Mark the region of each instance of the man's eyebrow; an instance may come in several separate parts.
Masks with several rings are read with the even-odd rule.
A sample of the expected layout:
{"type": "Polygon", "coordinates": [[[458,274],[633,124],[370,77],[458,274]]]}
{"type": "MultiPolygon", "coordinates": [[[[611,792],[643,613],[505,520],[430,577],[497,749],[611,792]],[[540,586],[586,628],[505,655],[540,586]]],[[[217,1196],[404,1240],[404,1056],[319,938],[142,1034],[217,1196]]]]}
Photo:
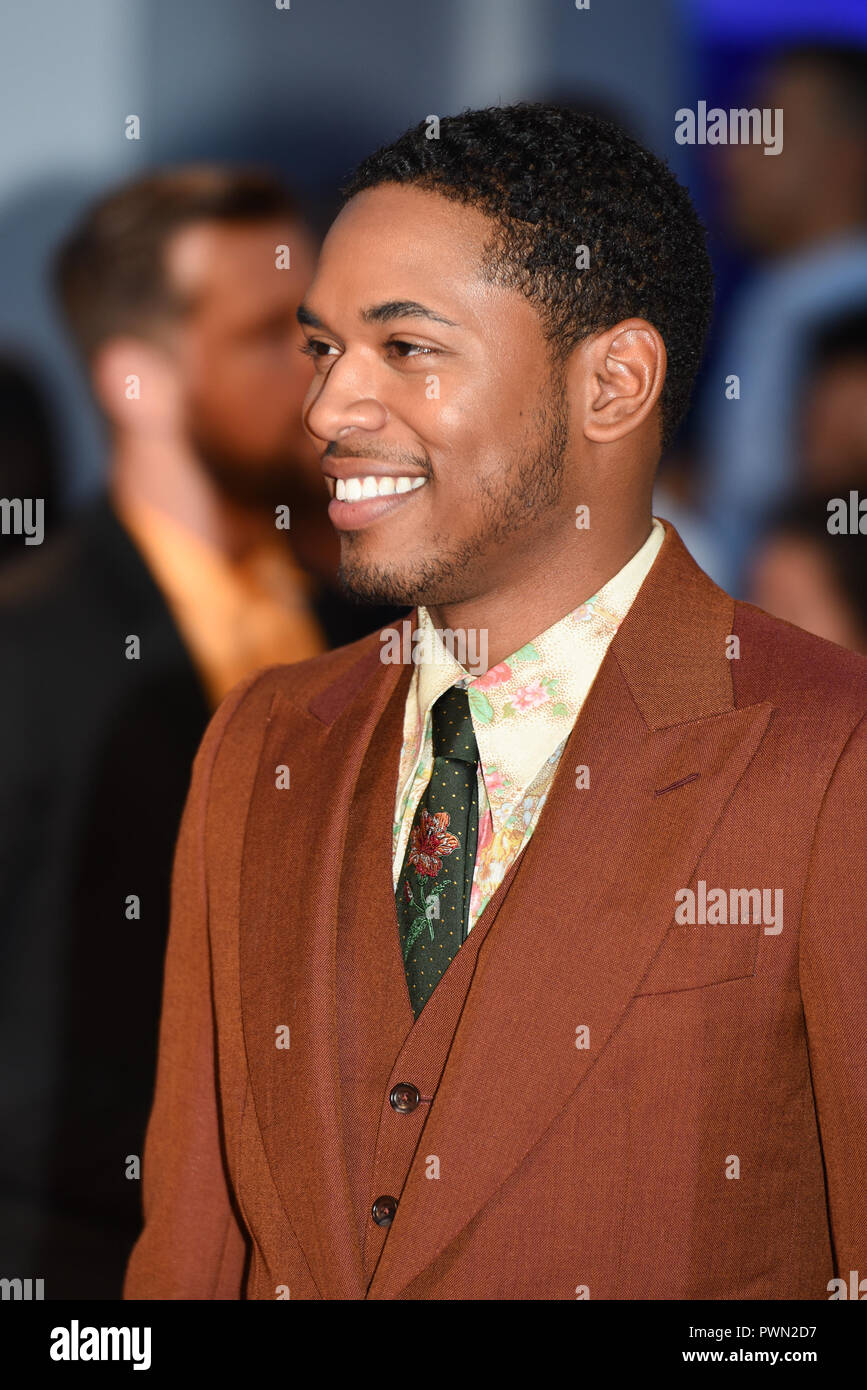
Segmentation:
{"type": "Polygon", "coordinates": [[[460,327],[457,323],[416,301],[406,300],[391,300],[369,307],[361,311],[361,320],[370,323],[383,323],[403,317],[416,317],[428,319],[452,327],[460,327]]]}
{"type": "MultiPolygon", "coordinates": [[[[460,327],[457,323],[416,301],[404,300],[391,300],[363,309],[360,316],[364,323],[384,323],[404,317],[414,317],[423,318],[452,327],[460,327]]],[[[325,331],[327,326],[308,306],[302,303],[297,310],[296,314],[299,324],[325,331]]]]}
{"type": "Polygon", "coordinates": [[[297,308],[296,315],[299,324],[319,329],[325,329],[325,324],[303,303],[297,308]]]}

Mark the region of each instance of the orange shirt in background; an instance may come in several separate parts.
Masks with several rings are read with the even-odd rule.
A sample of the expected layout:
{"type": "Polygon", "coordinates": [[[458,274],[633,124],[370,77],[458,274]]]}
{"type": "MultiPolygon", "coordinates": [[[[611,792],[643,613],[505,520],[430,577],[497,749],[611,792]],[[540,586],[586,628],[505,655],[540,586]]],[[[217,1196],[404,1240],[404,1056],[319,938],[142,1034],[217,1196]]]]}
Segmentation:
{"type": "Polygon", "coordinates": [[[257,546],[240,560],[233,560],[159,509],[139,501],[115,503],[122,522],[134,540],[166,600],[214,708],[245,675],[270,664],[298,662],[327,650],[328,643],[312,607],[313,580],[296,564],[287,545],[277,537],[257,546]]]}

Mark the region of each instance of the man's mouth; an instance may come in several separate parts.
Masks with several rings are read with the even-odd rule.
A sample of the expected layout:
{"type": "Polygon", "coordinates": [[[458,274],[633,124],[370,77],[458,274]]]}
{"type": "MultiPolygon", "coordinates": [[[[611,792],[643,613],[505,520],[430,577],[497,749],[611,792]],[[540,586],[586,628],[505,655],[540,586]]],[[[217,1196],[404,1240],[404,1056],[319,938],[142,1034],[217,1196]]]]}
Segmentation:
{"type": "Polygon", "coordinates": [[[360,475],[345,479],[325,476],[330,495],[341,501],[352,503],[367,499],[412,491],[424,485],[428,479],[421,476],[386,476],[360,475]]]}
{"type": "Polygon", "coordinates": [[[346,478],[337,478],[325,475],[331,497],[327,514],[338,531],[354,531],[362,529],[408,504],[411,495],[421,490],[428,481],[427,477],[419,475],[359,475],[346,478]]]}

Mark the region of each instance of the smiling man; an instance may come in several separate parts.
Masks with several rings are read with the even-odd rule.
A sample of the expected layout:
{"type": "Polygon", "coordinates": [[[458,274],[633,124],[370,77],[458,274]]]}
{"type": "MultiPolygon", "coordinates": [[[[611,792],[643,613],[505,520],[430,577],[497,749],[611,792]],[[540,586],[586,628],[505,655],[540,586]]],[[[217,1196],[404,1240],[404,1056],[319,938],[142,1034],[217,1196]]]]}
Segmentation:
{"type": "Polygon", "coordinates": [[[362,598],[412,606],[415,661],[394,661],[394,632],[243,682],[221,706],[200,749],[177,852],[157,1087],[144,1160],[145,1227],[127,1270],[127,1298],[322,1299],[828,1298],[832,1279],[866,1267],[864,1170],[867,1142],[863,808],[866,662],[727,596],[696,567],[672,527],[650,515],[654,470],[688,403],[713,295],[702,230],[687,195],[660,161],[605,122],[552,107],[524,104],[444,118],[436,140],[422,124],[364,162],[351,181],[299,313],[316,370],[304,407],[306,429],[319,448],[346,589],[362,598]],[[462,663],[471,635],[484,636],[484,670],[462,663]]]}

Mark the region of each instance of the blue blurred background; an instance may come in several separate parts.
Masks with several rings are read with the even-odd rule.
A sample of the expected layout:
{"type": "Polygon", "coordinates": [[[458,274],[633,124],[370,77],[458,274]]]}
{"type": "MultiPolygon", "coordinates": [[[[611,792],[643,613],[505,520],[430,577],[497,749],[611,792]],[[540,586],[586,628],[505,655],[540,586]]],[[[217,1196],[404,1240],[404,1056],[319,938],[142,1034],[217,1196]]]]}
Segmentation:
{"type": "MultiPolygon", "coordinates": [[[[65,491],[71,499],[93,490],[101,474],[101,432],[47,297],[44,270],[47,253],[81,207],[108,186],[151,168],[204,159],[269,161],[286,174],[322,225],[333,205],[335,187],[360,157],[430,112],[445,114],[469,106],[568,93],[611,109],[688,184],[706,218],[714,212],[695,149],[675,144],[673,112],[700,99],[722,106],[767,53],[785,39],[809,33],[867,41],[867,7],[859,0],[596,0],[582,12],[568,0],[366,0],[294,0],[286,11],[269,0],[66,0],[6,0],[0,69],[0,344],[20,350],[44,374],[59,414],[65,491]],[[132,112],[141,118],[141,140],[126,140],[123,120],[132,112]]],[[[722,310],[741,269],[711,220],[722,310]]]]}

